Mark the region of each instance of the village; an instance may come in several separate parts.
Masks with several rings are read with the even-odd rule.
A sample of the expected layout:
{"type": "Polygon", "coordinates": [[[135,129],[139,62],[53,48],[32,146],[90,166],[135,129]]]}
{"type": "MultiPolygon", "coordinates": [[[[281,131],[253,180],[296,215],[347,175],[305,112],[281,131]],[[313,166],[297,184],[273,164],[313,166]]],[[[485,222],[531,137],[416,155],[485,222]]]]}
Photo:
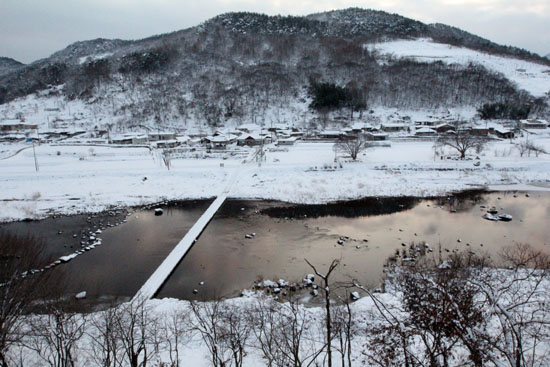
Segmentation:
{"type": "Polygon", "coordinates": [[[25,122],[24,117],[0,120],[0,143],[20,143],[27,142],[63,144],[147,146],[160,149],[181,147],[198,148],[220,151],[227,150],[239,146],[259,146],[273,143],[278,146],[292,146],[299,142],[334,142],[345,140],[361,139],[367,141],[435,141],[439,136],[455,132],[457,128],[470,131],[474,135],[494,139],[510,139],[527,134],[540,134],[550,127],[550,122],[541,119],[509,120],[496,120],[458,121],[448,116],[441,118],[412,119],[408,116],[394,116],[386,122],[358,122],[350,123],[342,117],[336,117],[329,124],[312,121],[307,128],[295,124],[273,123],[266,126],[252,123],[242,124],[232,128],[223,126],[212,128],[208,131],[204,129],[181,129],[149,128],[136,131],[115,132],[103,127],[85,128],[82,123],[77,127],[64,123],[52,123],[42,124],[25,122]]]}

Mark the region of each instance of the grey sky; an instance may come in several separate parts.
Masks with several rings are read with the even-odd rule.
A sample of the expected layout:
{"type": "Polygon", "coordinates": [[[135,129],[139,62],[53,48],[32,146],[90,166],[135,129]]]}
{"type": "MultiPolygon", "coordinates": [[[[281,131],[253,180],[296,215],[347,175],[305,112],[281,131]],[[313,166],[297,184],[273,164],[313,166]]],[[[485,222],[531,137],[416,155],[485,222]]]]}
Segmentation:
{"type": "Polygon", "coordinates": [[[550,0],[262,0],[0,0],[0,56],[7,56],[26,63],[48,56],[74,42],[98,38],[138,39],[194,26],[218,14],[230,11],[252,11],[270,14],[300,15],[355,6],[392,12],[428,23],[437,22],[452,25],[499,43],[521,47],[544,55],[550,53],[550,0]]]}

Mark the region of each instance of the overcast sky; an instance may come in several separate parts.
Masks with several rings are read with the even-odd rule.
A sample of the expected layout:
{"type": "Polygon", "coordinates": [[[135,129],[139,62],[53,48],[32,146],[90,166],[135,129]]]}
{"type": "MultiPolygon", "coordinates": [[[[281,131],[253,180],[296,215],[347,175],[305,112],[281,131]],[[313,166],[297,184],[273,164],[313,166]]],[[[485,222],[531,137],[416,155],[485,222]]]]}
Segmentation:
{"type": "Polygon", "coordinates": [[[452,25],[502,44],[517,46],[544,55],[550,53],[550,0],[0,0],[0,56],[7,56],[26,63],[48,56],[74,42],[98,38],[138,39],[194,26],[218,14],[230,11],[252,11],[275,15],[303,15],[323,11],[353,7],[371,8],[395,13],[428,23],[438,22],[452,25]]]}

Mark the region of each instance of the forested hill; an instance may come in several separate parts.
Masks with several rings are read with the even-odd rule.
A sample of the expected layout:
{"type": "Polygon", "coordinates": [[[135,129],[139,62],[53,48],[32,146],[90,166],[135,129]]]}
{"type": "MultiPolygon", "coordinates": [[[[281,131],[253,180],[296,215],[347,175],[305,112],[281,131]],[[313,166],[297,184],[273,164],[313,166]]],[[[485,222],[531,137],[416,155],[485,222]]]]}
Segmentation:
{"type": "Polygon", "coordinates": [[[368,9],[350,8],[343,10],[339,10],[309,15],[305,17],[287,16],[276,16],[272,17],[262,14],[241,12],[224,14],[214,18],[205,25],[222,24],[226,29],[236,32],[244,33],[282,35],[298,34],[319,37],[330,37],[350,39],[359,39],[369,42],[380,41],[398,38],[408,38],[429,37],[435,41],[501,55],[508,55],[528,60],[545,62],[543,57],[520,48],[500,45],[483,38],[453,27],[443,24],[427,24],[395,14],[368,9]]]}
{"type": "Polygon", "coordinates": [[[0,75],[8,73],[20,68],[25,65],[11,58],[4,57],[0,57],[0,75]]]}
{"type": "MultiPolygon", "coordinates": [[[[16,64],[4,69],[0,60],[0,105],[31,94],[81,101],[110,116],[121,126],[129,124],[164,124],[176,121],[195,121],[216,126],[229,119],[265,121],[273,117],[273,109],[280,110],[297,104],[308,105],[308,85],[321,81],[352,88],[362,100],[361,106],[387,106],[407,108],[430,108],[454,106],[478,106],[484,103],[534,104],[533,112],[546,108],[543,94],[535,95],[516,80],[540,74],[550,65],[550,60],[514,47],[502,46],[455,28],[440,24],[427,24],[397,15],[379,11],[351,8],[301,17],[264,15],[252,13],[229,13],[218,16],[192,28],[135,41],[99,39],[75,43],[45,59],[26,65],[16,64]],[[422,59],[395,56],[376,48],[396,40],[421,40],[430,42],[419,42],[417,46],[447,44],[449,49],[472,50],[476,62],[455,61],[451,58],[422,59]],[[528,66],[494,70],[491,66],[507,62],[514,65],[521,61],[528,66]],[[497,63],[489,64],[482,62],[495,57],[499,58],[497,63]],[[526,70],[520,76],[516,70],[526,70]]],[[[422,54],[422,49],[415,50],[415,54],[422,54]]]]}

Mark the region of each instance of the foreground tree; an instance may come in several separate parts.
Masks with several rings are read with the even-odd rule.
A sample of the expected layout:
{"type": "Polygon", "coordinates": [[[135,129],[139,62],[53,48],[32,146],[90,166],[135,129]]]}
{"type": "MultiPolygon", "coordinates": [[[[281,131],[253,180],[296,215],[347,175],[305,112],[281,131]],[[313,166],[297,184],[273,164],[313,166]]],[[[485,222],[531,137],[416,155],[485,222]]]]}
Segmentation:
{"type": "Polygon", "coordinates": [[[251,313],[251,321],[254,325],[251,332],[257,341],[257,345],[269,367],[288,366],[296,367],[319,366],[321,355],[325,349],[325,345],[317,319],[313,312],[297,302],[293,295],[289,294],[288,299],[281,303],[271,298],[260,298],[251,313]]]}
{"type": "Polygon", "coordinates": [[[317,268],[306,259],[305,258],[306,263],[313,269],[314,273],[322,279],[324,284],[322,289],[325,295],[325,311],[326,309],[325,320],[326,342],[327,354],[328,366],[332,367],[332,344],[333,335],[332,328],[333,324],[331,318],[331,300],[329,283],[331,274],[339,264],[339,260],[333,260],[330,265],[325,275],[318,271],[317,268]]]}
{"type": "Polygon", "coordinates": [[[456,351],[458,347],[465,347],[469,352],[469,360],[476,366],[482,366],[484,357],[483,353],[487,350],[486,346],[477,335],[477,331],[483,320],[480,308],[475,300],[476,288],[467,282],[469,276],[468,269],[462,266],[454,266],[455,260],[441,264],[446,266],[431,267],[426,269],[411,267],[404,271],[402,277],[399,281],[399,287],[403,293],[403,306],[408,316],[406,322],[412,335],[420,340],[429,366],[448,366],[451,360],[456,357],[456,351]]]}
{"type": "Polygon", "coordinates": [[[45,364],[54,367],[74,367],[78,364],[82,350],[79,343],[85,333],[87,315],[81,312],[72,300],[67,301],[59,296],[49,300],[45,310],[45,314],[33,316],[30,323],[30,334],[27,338],[26,346],[35,352],[45,364]]]}
{"type": "Polygon", "coordinates": [[[470,277],[469,281],[476,289],[487,317],[492,317],[494,332],[483,334],[483,341],[490,346],[487,358],[495,365],[514,367],[529,367],[550,365],[550,355],[547,347],[550,342],[550,283],[549,275],[550,265],[550,256],[525,244],[517,244],[503,250],[500,257],[510,266],[508,270],[479,269],[470,277]]]}
{"type": "Polygon", "coordinates": [[[136,298],[130,302],[125,303],[118,307],[115,316],[114,324],[116,336],[120,342],[120,346],[130,367],[146,366],[149,361],[158,353],[159,318],[152,311],[145,298],[136,298]]]}
{"type": "Polygon", "coordinates": [[[464,124],[457,122],[453,123],[454,131],[441,135],[437,140],[434,147],[449,147],[454,149],[460,154],[460,158],[464,159],[468,151],[473,149],[479,153],[484,149],[488,141],[487,137],[479,134],[473,129],[469,127],[464,127],[464,124]]]}
{"type": "Polygon", "coordinates": [[[247,313],[247,309],[218,300],[213,302],[201,302],[192,301],[190,305],[193,317],[192,322],[192,329],[200,335],[210,354],[212,367],[226,367],[230,366],[239,367],[243,367],[243,360],[246,353],[245,347],[248,343],[251,332],[251,323],[247,313]]]}
{"type": "Polygon", "coordinates": [[[35,301],[41,298],[55,282],[47,282],[52,275],[47,272],[40,272],[36,270],[43,261],[40,255],[40,244],[30,237],[22,237],[13,235],[7,232],[0,231],[0,366],[6,366],[10,365],[9,353],[12,346],[19,344],[24,336],[23,328],[27,322],[27,315],[35,301]]]}
{"type": "Polygon", "coordinates": [[[526,245],[519,244],[505,249],[500,256],[509,269],[497,269],[489,266],[488,258],[466,253],[453,254],[446,259],[430,258],[423,254],[406,253],[407,262],[390,271],[386,290],[395,295],[400,302],[387,306],[366,289],[359,287],[368,293],[384,323],[367,332],[370,338],[367,348],[367,356],[371,362],[380,366],[392,365],[442,367],[454,365],[480,367],[485,365],[496,366],[523,367],[545,366],[550,364],[550,352],[547,347],[550,342],[550,280],[549,276],[550,262],[549,256],[526,245]],[[402,351],[393,346],[402,344],[402,351]]]}

